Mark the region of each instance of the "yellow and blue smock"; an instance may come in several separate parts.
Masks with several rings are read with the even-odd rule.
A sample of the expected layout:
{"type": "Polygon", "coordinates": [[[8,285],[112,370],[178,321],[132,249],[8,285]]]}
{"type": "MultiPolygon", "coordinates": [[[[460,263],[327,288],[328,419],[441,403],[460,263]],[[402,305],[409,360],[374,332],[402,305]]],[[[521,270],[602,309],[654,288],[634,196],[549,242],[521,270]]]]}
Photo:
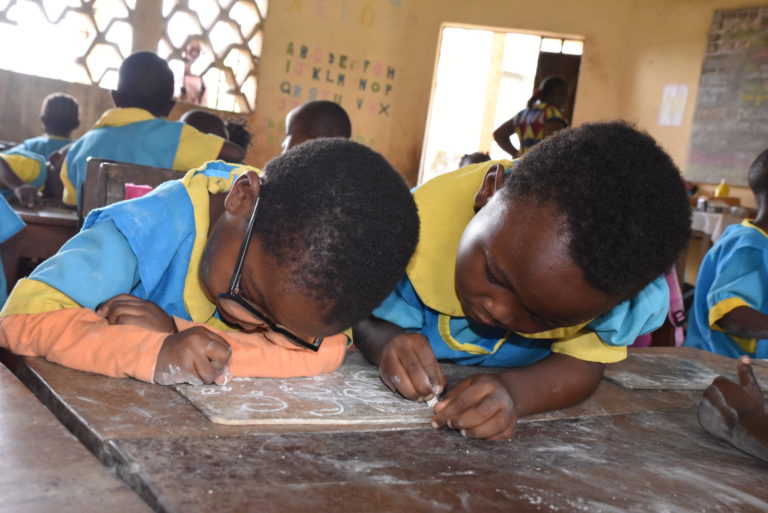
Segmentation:
{"type": "Polygon", "coordinates": [[[87,158],[92,157],[149,166],[185,171],[192,169],[217,158],[225,141],[220,137],[210,134],[205,134],[186,124],[155,117],[148,111],[137,108],[117,108],[106,111],[97,122],[94,128],[86,133],[70,147],[61,171],[61,178],[64,185],[63,202],[70,205],[79,204],[81,189],[85,179],[87,158]]]}
{"type": "Polygon", "coordinates": [[[638,336],[652,331],[662,325],[669,306],[669,291],[663,276],[658,277],[631,299],[621,303],[605,314],[583,325],[561,328],[533,334],[519,334],[473,323],[465,317],[455,291],[454,273],[458,244],[465,228],[474,215],[473,200],[489,167],[497,162],[508,168],[514,164],[510,160],[471,165],[429,181],[413,192],[421,223],[420,237],[415,253],[396,289],[373,312],[373,316],[396,324],[408,331],[426,335],[437,358],[467,365],[507,367],[527,366],[555,352],[569,355],[584,360],[605,363],[620,361],[626,357],[626,349],[638,336]]]}
{"type": "Polygon", "coordinates": [[[734,358],[744,355],[756,358],[768,358],[768,340],[746,339],[725,333],[717,323],[735,308],[746,306],[768,315],[768,234],[748,220],[744,220],[741,224],[729,226],[717,242],[706,254],[701,264],[696,284],[694,300],[688,322],[688,331],[684,345],[701,349],[734,358]]]}
{"type": "MultiPolygon", "coordinates": [[[[24,228],[25,224],[17,214],[12,209],[6,200],[0,195],[0,244],[5,242],[24,228]]],[[[2,255],[0,255],[0,307],[1,309],[7,297],[7,286],[5,273],[2,268],[2,255]]]]}
{"type": "Polygon", "coordinates": [[[19,145],[22,149],[36,153],[47,158],[52,153],[72,142],[71,139],[46,134],[37,137],[26,139],[19,145]]]}
{"type": "MultiPolygon", "coordinates": [[[[46,158],[39,154],[23,149],[18,146],[0,153],[0,157],[9,165],[12,170],[24,183],[32,185],[41,190],[44,186],[48,175],[48,171],[46,158]]],[[[6,197],[13,196],[13,191],[4,184],[0,182],[0,194],[6,197]]]]}

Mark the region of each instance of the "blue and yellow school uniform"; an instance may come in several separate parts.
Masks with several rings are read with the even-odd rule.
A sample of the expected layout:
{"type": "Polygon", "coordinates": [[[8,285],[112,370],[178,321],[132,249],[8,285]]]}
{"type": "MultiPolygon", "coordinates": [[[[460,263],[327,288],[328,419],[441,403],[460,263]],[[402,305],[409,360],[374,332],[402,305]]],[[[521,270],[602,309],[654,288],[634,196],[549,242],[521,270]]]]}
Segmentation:
{"type": "Polygon", "coordinates": [[[688,331],[684,345],[701,349],[734,358],[744,355],[756,358],[768,358],[768,340],[746,339],[727,334],[718,325],[719,320],[737,307],[746,306],[768,315],[768,234],[746,219],[741,224],[729,226],[713,247],[705,255],[698,274],[693,305],[688,322],[688,331]]]}
{"type": "MultiPolygon", "coordinates": [[[[45,157],[24,149],[17,146],[1,153],[0,156],[10,167],[13,171],[24,183],[32,185],[38,188],[42,188],[45,184],[48,173],[47,163],[45,157]]],[[[14,195],[12,191],[2,183],[0,183],[0,193],[6,197],[14,195]]]]}
{"type": "Polygon", "coordinates": [[[36,153],[47,158],[52,153],[62,148],[73,141],[70,139],[46,134],[37,137],[26,139],[19,145],[22,149],[36,153]]]}
{"type": "MultiPolygon", "coordinates": [[[[518,334],[474,323],[465,317],[455,291],[454,273],[458,244],[465,228],[474,215],[473,199],[488,168],[497,162],[486,162],[469,166],[429,181],[414,192],[421,224],[420,237],[414,256],[398,286],[373,313],[375,317],[392,322],[409,331],[422,333],[427,337],[438,359],[448,360],[467,365],[510,367],[527,366],[555,352],[569,355],[583,360],[606,363],[620,361],[626,357],[626,348],[638,335],[650,332],[662,324],[669,306],[669,292],[664,278],[660,277],[652,282],[635,297],[618,305],[604,315],[585,324],[532,334],[518,334]]],[[[506,168],[513,164],[508,161],[500,161],[506,168]]]]}
{"type": "MultiPolygon", "coordinates": [[[[5,242],[24,228],[25,224],[21,219],[12,209],[6,200],[0,195],[0,244],[5,242]]],[[[2,258],[0,258],[0,309],[6,301],[7,295],[7,286],[5,273],[2,267],[2,258]]]]}
{"type": "Polygon", "coordinates": [[[63,202],[72,205],[79,204],[81,188],[85,180],[87,158],[92,157],[149,166],[185,171],[192,169],[217,158],[225,141],[217,136],[203,133],[188,125],[155,117],[148,111],[137,108],[117,108],[106,111],[98,121],[93,129],[87,132],[70,147],[61,171],[61,178],[64,185],[63,202]]]}

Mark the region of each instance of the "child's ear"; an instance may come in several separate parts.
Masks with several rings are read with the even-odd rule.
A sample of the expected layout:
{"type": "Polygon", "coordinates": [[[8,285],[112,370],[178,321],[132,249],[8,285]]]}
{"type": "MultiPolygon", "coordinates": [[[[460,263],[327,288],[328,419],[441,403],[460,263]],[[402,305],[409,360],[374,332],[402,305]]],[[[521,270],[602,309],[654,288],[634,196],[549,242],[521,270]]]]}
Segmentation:
{"type": "Polygon", "coordinates": [[[236,215],[244,213],[249,214],[253,207],[253,203],[260,194],[261,184],[259,175],[253,171],[247,171],[235,181],[225,199],[224,206],[226,211],[231,214],[236,215]]]}
{"type": "Polygon", "coordinates": [[[499,164],[493,164],[487,171],[480,188],[475,196],[474,205],[475,211],[478,211],[486,205],[491,196],[499,190],[503,184],[505,178],[504,173],[504,167],[499,164]]]}

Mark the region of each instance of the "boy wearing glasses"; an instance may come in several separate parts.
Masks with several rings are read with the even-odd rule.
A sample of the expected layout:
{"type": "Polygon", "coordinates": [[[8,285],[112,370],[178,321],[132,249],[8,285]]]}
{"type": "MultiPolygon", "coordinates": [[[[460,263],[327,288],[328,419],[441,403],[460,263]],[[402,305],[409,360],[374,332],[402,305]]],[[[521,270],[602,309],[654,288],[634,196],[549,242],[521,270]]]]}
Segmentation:
{"type": "Polygon", "coordinates": [[[160,384],[225,382],[227,376],[304,377],[334,370],[342,363],[347,339],[338,333],[361,320],[391,291],[415,248],[419,223],[413,201],[403,180],[380,155],[359,144],[341,139],[314,140],[269,162],[262,177],[251,167],[213,162],[186,174],[183,180],[168,182],[144,197],[111,205],[90,214],[82,231],[14,288],[0,316],[0,344],[18,354],[40,356],[69,367],[119,377],[128,376],[160,384]]]}

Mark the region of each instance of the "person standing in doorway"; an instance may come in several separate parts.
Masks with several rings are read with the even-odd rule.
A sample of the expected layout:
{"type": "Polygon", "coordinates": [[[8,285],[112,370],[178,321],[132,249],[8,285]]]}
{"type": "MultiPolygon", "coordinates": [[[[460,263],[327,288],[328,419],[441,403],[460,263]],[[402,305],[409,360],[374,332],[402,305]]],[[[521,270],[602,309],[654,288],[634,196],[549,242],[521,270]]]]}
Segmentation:
{"type": "Polygon", "coordinates": [[[562,111],[567,98],[568,84],[566,80],[559,76],[553,75],[544,79],[527,103],[527,108],[521,111],[498,127],[493,133],[496,143],[505,151],[515,158],[522,156],[536,144],[558,130],[567,127],[568,123],[562,111]],[[509,138],[516,133],[520,142],[520,149],[516,148],[509,138]]]}

